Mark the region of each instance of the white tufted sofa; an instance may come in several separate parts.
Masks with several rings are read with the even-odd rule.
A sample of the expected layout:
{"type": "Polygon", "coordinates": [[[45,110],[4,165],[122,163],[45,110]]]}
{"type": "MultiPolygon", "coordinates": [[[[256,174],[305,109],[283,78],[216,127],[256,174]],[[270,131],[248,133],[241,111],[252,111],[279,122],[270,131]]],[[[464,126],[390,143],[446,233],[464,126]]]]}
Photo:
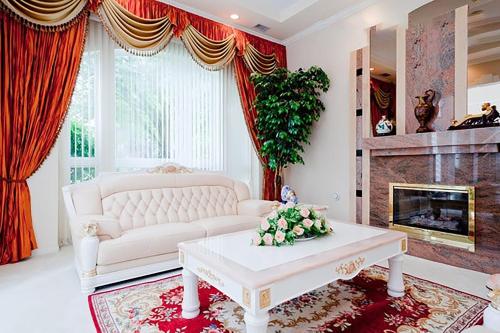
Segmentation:
{"type": "Polygon", "coordinates": [[[87,293],[95,291],[94,287],[179,267],[177,257],[177,244],[183,241],[253,228],[259,223],[260,217],[270,212],[274,203],[270,201],[258,200],[250,200],[248,187],[244,183],[219,175],[194,173],[196,174],[113,174],[100,177],[93,181],[64,187],[63,194],[65,205],[69,215],[77,269],[80,276],[82,291],[87,293]]]}

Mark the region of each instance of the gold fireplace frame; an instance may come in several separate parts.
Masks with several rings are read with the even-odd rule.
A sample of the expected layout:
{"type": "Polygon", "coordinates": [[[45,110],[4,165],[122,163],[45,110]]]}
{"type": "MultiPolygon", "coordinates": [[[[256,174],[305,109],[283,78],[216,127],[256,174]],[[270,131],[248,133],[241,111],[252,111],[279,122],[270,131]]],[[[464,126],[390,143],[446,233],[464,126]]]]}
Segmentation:
{"type": "Polygon", "coordinates": [[[389,183],[389,228],[405,232],[414,238],[427,241],[433,243],[449,245],[465,249],[471,252],[475,252],[475,191],[474,186],[440,185],[417,184],[395,183],[389,183]],[[432,191],[436,190],[444,192],[453,192],[468,193],[468,236],[455,234],[441,231],[428,230],[416,227],[406,226],[394,224],[393,197],[394,189],[407,189],[432,191]]]}

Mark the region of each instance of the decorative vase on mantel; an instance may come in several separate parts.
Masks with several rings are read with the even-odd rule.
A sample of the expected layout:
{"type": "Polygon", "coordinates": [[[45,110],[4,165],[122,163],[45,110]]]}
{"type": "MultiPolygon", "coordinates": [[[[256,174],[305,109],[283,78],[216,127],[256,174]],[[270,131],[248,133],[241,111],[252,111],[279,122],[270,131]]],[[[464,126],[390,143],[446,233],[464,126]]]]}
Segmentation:
{"type": "Polygon", "coordinates": [[[414,110],[416,119],[418,120],[420,127],[415,131],[418,133],[432,132],[433,130],[429,126],[429,122],[434,114],[435,108],[433,102],[435,95],[435,91],[431,89],[428,89],[423,96],[416,96],[419,102],[418,103],[414,110]]]}

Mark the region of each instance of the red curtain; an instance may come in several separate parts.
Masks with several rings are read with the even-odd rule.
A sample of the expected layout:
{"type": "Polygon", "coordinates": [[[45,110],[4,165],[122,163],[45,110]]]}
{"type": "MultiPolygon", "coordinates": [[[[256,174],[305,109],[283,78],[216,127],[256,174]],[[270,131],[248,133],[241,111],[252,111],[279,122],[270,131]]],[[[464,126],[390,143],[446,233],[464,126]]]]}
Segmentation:
{"type": "MultiPolygon", "coordinates": [[[[216,40],[221,40],[233,34],[236,36],[238,55],[235,59],[235,68],[237,79],[238,88],[241,100],[242,107],[249,134],[256,150],[260,151],[261,143],[258,139],[255,125],[257,113],[253,105],[255,94],[254,88],[249,79],[250,73],[244,62],[242,57],[247,43],[251,43],[256,49],[265,54],[276,54],[277,59],[281,67],[286,67],[286,50],[285,46],[269,41],[233,28],[231,27],[154,0],[143,0],[139,1],[125,0],[117,0],[119,4],[131,12],[138,16],[146,18],[158,18],[169,14],[169,19],[175,27],[174,31],[177,36],[180,36],[186,27],[190,24],[196,29],[208,38],[216,40]]],[[[263,189],[262,198],[272,200],[279,199],[275,187],[275,173],[264,166],[263,189]]],[[[91,4],[92,8],[97,8],[101,0],[91,0],[91,4]]],[[[266,166],[266,161],[259,156],[262,164],[266,166]]]]}
{"type": "Polygon", "coordinates": [[[18,261],[31,255],[31,251],[37,247],[32,224],[30,194],[26,180],[37,170],[48,155],[55,142],[65,117],[76,81],[85,40],[88,12],[84,11],[80,17],[69,27],[61,31],[42,31],[29,28],[10,16],[5,11],[0,10],[0,69],[2,84],[0,88],[1,100],[0,131],[0,264],[18,261]]]}

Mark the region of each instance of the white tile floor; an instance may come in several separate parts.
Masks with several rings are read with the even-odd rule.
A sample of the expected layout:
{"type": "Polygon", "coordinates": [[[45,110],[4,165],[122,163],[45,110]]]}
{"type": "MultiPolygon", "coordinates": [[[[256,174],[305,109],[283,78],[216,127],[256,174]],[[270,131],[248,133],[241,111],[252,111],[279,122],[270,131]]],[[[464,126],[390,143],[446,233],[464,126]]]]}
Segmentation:
{"type": "MultiPolygon", "coordinates": [[[[34,257],[26,261],[15,264],[0,266],[0,333],[33,333],[37,332],[50,333],[64,333],[95,332],[87,302],[87,297],[80,293],[78,279],[73,266],[73,252],[71,247],[66,247],[56,254],[34,257]]],[[[486,297],[485,282],[488,275],[481,273],[433,262],[410,256],[405,257],[404,272],[416,276],[443,284],[471,294],[486,297]]],[[[139,280],[141,281],[158,279],[164,276],[180,273],[179,272],[162,274],[139,280]]],[[[110,287],[115,288],[126,284],[121,284],[110,287]]],[[[130,283],[138,283],[137,280],[130,283]]]]}

